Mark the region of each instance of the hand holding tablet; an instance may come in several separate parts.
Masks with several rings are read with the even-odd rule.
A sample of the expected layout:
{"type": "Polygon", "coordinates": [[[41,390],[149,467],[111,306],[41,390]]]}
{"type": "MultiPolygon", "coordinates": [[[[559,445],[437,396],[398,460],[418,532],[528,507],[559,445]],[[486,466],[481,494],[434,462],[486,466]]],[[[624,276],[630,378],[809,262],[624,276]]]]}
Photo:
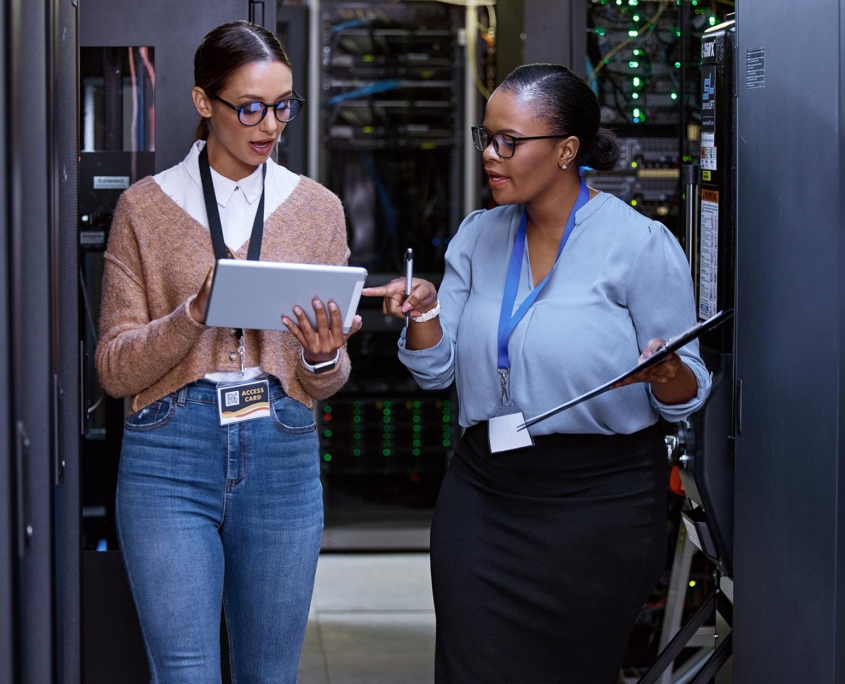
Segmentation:
{"type": "Polygon", "coordinates": [[[313,329],[318,329],[318,315],[311,306],[315,299],[325,304],[333,300],[337,305],[344,335],[352,330],[357,307],[367,274],[366,268],[221,259],[215,269],[205,320],[207,326],[263,330],[287,330],[282,317],[295,321],[300,319],[294,310],[298,306],[313,329]]]}

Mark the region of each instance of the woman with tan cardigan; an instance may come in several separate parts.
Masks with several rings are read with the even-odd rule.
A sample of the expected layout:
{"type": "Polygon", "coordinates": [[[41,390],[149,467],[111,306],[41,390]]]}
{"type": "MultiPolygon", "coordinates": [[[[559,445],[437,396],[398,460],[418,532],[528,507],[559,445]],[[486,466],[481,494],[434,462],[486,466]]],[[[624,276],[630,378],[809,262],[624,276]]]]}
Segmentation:
{"type": "Polygon", "coordinates": [[[126,420],[117,494],[118,535],[148,654],[152,683],[208,684],[220,679],[219,625],[222,604],[228,624],[233,675],[238,684],[295,683],[318,555],[323,519],[316,427],[312,411],[313,401],[339,391],[351,369],[344,342],[362,326],[359,316],[346,336],[335,303],[311,302],[318,324],[314,330],[300,308],[295,310],[298,321],[284,320],[289,332],[209,328],[203,324],[216,256],[343,265],[348,257],[344,215],[339,198],[312,180],[295,175],[269,158],[281,132],[304,104],[294,93],[291,63],[275,35],[258,26],[239,21],[216,28],[205,37],[196,53],[193,101],[202,119],[195,141],[182,163],[130,187],[119,199],[106,253],[97,368],[102,385],[113,397],[131,396],[131,414],[126,420]],[[260,398],[245,411],[237,411],[246,398],[260,398]]]}

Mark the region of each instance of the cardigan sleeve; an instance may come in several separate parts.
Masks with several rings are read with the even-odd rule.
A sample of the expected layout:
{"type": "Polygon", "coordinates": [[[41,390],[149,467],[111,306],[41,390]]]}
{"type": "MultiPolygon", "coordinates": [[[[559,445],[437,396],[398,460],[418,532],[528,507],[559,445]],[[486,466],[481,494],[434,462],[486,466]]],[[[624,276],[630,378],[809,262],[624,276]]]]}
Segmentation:
{"type": "Polygon", "coordinates": [[[191,317],[189,307],[194,297],[190,297],[167,316],[151,321],[138,246],[132,224],[130,202],[124,193],[118,203],[112,225],[105,257],[99,330],[100,338],[95,354],[95,363],[100,383],[107,393],[115,397],[135,395],[152,386],[181,361],[206,328],[191,317]]]}
{"type": "MultiPolygon", "coordinates": [[[[351,364],[345,343],[339,350],[338,362],[334,369],[325,373],[315,374],[304,367],[300,362],[296,364],[296,375],[299,382],[307,394],[315,399],[324,399],[331,396],[341,389],[348,379],[351,371],[351,364]]],[[[347,266],[350,252],[347,242],[346,224],[342,204],[333,194],[327,223],[330,227],[325,256],[325,264],[347,266]]]]}

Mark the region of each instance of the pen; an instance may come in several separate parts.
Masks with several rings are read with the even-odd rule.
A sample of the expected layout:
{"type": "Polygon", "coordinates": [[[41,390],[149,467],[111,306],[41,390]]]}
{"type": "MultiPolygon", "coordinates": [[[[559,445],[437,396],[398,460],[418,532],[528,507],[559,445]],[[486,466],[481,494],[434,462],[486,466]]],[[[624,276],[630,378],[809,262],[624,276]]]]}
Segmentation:
{"type": "MultiPolygon", "coordinates": [[[[412,291],[413,269],[413,249],[407,248],[405,255],[405,292],[406,298],[411,295],[412,291]]],[[[410,311],[405,313],[405,326],[408,327],[410,320],[410,311]]]]}

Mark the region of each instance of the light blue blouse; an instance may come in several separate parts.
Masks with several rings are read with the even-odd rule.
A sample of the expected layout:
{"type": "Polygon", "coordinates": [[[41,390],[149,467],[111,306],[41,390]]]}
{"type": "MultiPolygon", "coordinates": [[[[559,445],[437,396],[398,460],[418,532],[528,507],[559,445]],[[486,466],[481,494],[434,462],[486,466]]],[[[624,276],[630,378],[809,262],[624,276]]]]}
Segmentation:
{"type": "MultiPolygon", "coordinates": [[[[696,313],[689,267],[677,240],[663,225],[646,218],[612,195],[600,192],[577,213],[574,230],[543,291],[509,338],[511,395],[528,419],[603,384],[632,367],[650,338],[671,338],[695,323],[696,313]]],[[[445,273],[439,292],[443,336],[436,346],[422,350],[407,350],[404,329],[399,341],[399,357],[423,389],[442,389],[457,381],[460,425],[467,427],[493,417],[501,399],[501,384],[497,369],[497,327],[510,257],[524,205],[508,205],[474,212],[465,219],[447,248],[445,273]]],[[[686,404],[666,405],[656,400],[646,382],[612,390],[530,427],[532,435],[556,433],[631,434],[656,422],[659,413],[670,421],[680,421],[702,406],[710,390],[711,378],[699,356],[697,340],[680,349],[680,356],[697,377],[698,394],[686,404]]],[[[526,247],[514,311],[534,287],[526,247]]]]}

